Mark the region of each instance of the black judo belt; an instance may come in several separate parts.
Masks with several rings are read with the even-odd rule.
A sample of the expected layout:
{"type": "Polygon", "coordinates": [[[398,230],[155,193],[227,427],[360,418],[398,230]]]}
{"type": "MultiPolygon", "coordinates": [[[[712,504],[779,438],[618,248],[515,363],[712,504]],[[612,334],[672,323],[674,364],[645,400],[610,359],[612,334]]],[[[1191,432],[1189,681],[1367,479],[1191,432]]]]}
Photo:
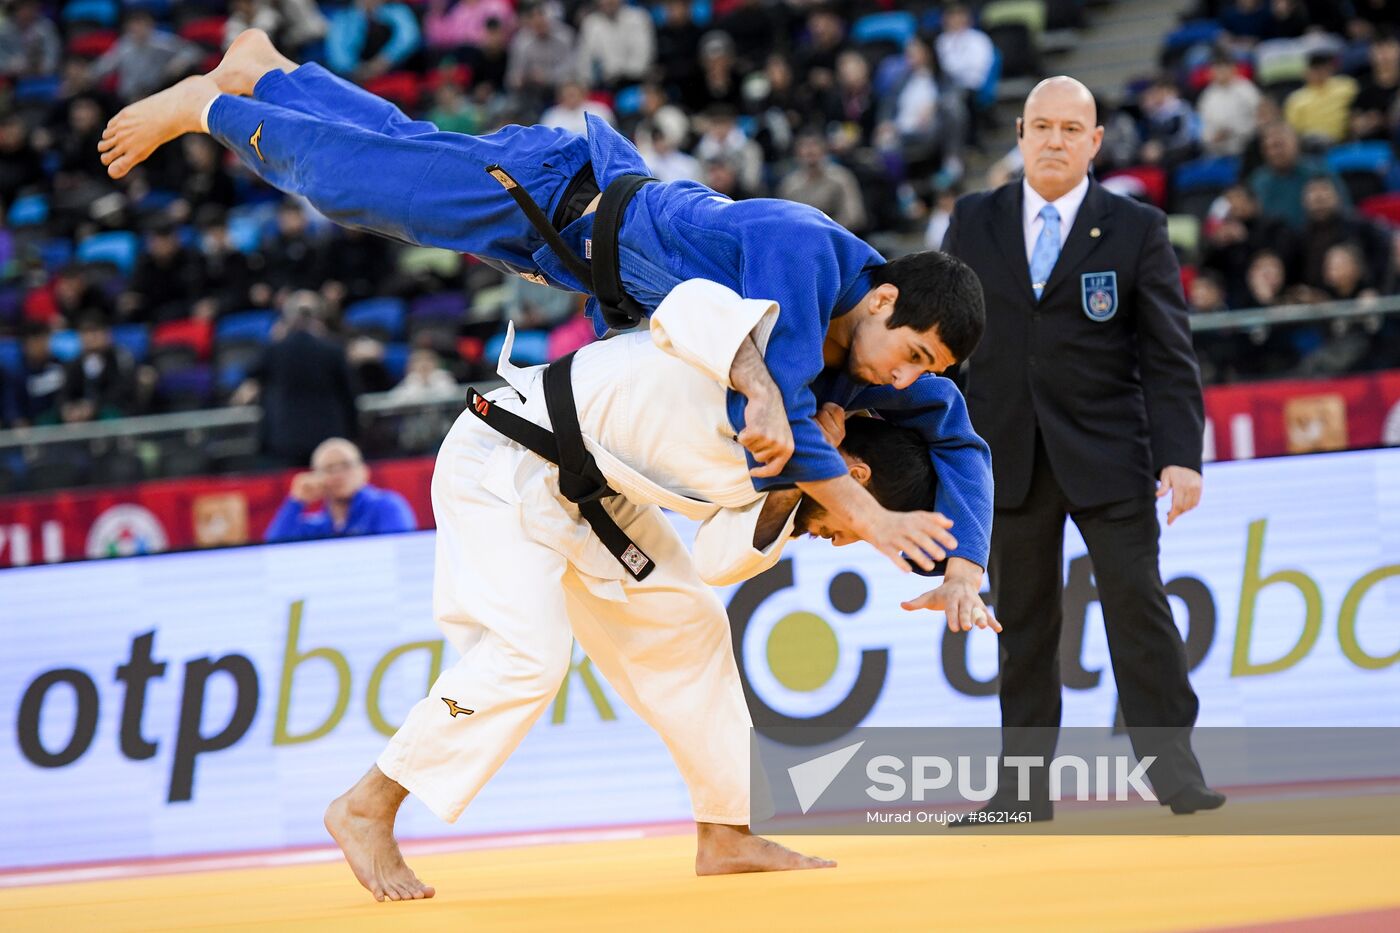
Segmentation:
{"type": "Polygon", "coordinates": [[[623,286],[620,267],[619,235],[624,212],[631,200],[642,187],[659,179],[640,175],[622,175],[603,189],[594,221],[590,265],[571,250],[559,233],[567,224],[580,217],[600,190],[589,163],[575,177],[566,190],[552,221],[517,181],[501,165],[491,165],[486,169],[509,193],[526,217],[571,274],[592,291],[598,299],[603,320],[611,329],[631,328],[646,318],[646,308],[628,294],[623,286]]]}
{"type": "Polygon", "coordinates": [[[595,460],[584,445],[572,388],[571,367],[574,354],[570,353],[545,368],[543,382],[546,406],[553,428],[552,432],[494,404],[472,388],[468,389],[468,407],[479,418],[499,433],[559,467],[560,492],[579,509],[581,515],[604,545],[636,580],[645,579],[655,564],[621,529],[604,507],[601,500],[619,494],[610,487],[595,460]]]}

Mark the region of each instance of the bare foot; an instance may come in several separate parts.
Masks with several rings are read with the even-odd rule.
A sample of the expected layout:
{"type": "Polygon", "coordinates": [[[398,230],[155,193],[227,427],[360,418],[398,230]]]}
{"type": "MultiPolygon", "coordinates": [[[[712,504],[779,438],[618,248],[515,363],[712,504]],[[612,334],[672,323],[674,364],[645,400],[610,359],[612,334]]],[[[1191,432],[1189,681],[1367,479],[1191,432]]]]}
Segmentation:
{"type": "Polygon", "coordinates": [[[800,854],[763,837],[753,835],[746,827],[720,824],[702,823],[697,825],[697,853],[695,866],[696,874],[700,876],[758,872],[800,870],[836,867],[835,861],[800,854]]]}
{"type": "Polygon", "coordinates": [[[112,178],[119,179],[150,156],[160,146],[188,132],[203,132],[200,119],[204,106],[220,93],[216,85],[206,75],[187,78],[170,88],[123,108],[108,122],[98,146],[102,161],[112,178]]]}
{"type": "Polygon", "coordinates": [[[373,816],[356,809],[353,790],[332,802],[325,813],[324,824],[341,849],[356,878],[379,902],[387,899],[392,901],[431,898],[436,893],[434,888],[421,882],[404,861],[392,831],[394,817],[373,816]]]}
{"type": "Polygon", "coordinates": [[[258,81],[267,73],[274,70],[289,72],[295,70],[297,65],[277,50],[266,32],[260,29],[250,28],[239,34],[232,43],[218,66],[207,75],[215,82],[222,93],[239,96],[251,96],[258,81]]]}

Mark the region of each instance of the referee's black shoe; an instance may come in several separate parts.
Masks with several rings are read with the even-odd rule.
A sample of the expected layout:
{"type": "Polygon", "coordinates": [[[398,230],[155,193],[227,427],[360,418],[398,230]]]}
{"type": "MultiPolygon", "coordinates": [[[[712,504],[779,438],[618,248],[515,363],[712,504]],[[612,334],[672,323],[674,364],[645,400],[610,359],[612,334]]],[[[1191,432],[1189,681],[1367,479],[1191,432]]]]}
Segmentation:
{"type": "Polygon", "coordinates": [[[1170,807],[1173,813],[1179,815],[1188,815],[1198,811],[1218,809],[1227,801],[1227,796],[1202,784],[1186,785],[1168,798],[1162,800],[1161,803],[1170,807]]]}
{"type": "Polygon", "coordinates": [[[949,817],[946,824],[949,828],[967,828],[1003,825],[1017,825],[1029,822],[1044,822],[1053,820],[1053,803],[1047,799],[1028,801],[1020,801],[1013,798],[1005,798],[994,794],[983,807],[970,812],[949,817]]]}

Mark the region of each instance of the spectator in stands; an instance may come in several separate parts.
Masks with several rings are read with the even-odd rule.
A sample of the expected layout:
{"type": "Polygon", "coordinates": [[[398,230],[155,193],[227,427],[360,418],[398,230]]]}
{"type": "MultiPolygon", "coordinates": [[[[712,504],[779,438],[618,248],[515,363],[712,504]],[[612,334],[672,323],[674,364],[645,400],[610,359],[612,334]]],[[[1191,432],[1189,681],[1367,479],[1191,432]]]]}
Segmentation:
{"type": "Polygon", "coordinates": [[[701,163],[690,155],[678,149],[670,136],[658,127],[645,123],[638,127],[637,146],[653,176],[664,182],[686,180],[699,181],[703,174],[701,163]]]}
{"type": "Polygon", "coordinates": [[[868,62],[863,55],[854,51],[847,51],[838,56],[836,68],[836,86],[829,98],[826,114],[828,121],[843,124],[847,133],[857,139],[860,144],[868,144],[873,138],[876,125],[877,105],[868,62]]]}
{"type": "Polygon", "coordinates": [[[181,243],[178,228],[166,221],[154,228],[146,239],[146,247],[137,262],[126,292],[118,300],[118,315],[122,321],[157,324],[189,317],[194,303],[201,296],[204,283],[204,268],[201,254],[181,243]]]}
{"type": "Polygon", "coordinates": [[[615,125],[616,118],[611,108],[601,102],[589,99],[585,86],[577,80],[570,78],[559,84],[555,104],[544,112],[539,121],[542,125],[561,128],[576,134],[587,135],[586,115],[591,114],[615,125]]]}
{"type": "Polygon", "coordinates": [[[1324,299],[1335,300],[1351,300],[1378,296],[1360,248],[1357,244],[1348,241],[1335,244],[1327,250],[1324,256],[1320,290],[1324,299]]]}
{"type": "Polygon", "coordinates": [[[810,205],[822,211],[833,220],[855,233],[862,233],[867,227],[866,210],[856,178],[851,171],[831,160],[825,140],[820,133],[808,131],[799,137],[795,148],[796,168],[778,185],[778,197],[810,205]]]}
{"type": "Polygon", "coordinates": [[[182,175],[179,185],[180,199],[172,207],[172,217],[182,222],[196,217],[204,207],[212,206],[228,210],[236,204],[237,196],[233,179],[223,166],[224,150],[205,134],[188,134],[181,139],[183,160],[182,175]]]}
{"type": "Polygon", "coordinates": [[[656,61],[662,84],[669,87],[686,88],[692,86],[699,74],[698,56],[702,30],[693,22],[690,0],[663,0],[661,25],[656,29],[656,61]]]}
{"type": "Polygon", "coordinates": [[[569,26],[555,20],[550,7],[542,0],[528,0],[520,5],[522,24],[510,44],[506,80],[506,88],[536,105],[553,97],[554,89],[565,80],[577,76],[574,54],[574,32],[569,26]]]}
{"type": "Polygon", "coordinates": [[[1291,39],[1301,37],[1308,29],[1310,22],[1307,10],[1296,0],[1270,0],[1269,9],[1269,22],[1264,38],[1269,39],[1291,39]]]}
{"type": "Polygon", "coordinates": [[[57,270],[46,288],[32,290],[27,297],[24,309],[26,320],[41,323],[47,328],[74,327],[83,311],[99,311],[110,320],[113,309],[106,293],[91,278],[82,266],[70,263],[57,270]]]}
{"type": "Polygon", "coordinates": [[[1370,46],[1370,72],[1361,83],[1357,94],[1352,103],[1350,122],[1352,137],[1361,140],[1390,140],[1400,128],[1400,37],[1393,32],[1376,37],[1370,46]]]}
{"type": "Polygon", "coordinates": [[[19,113],[12,112],[0,117],[0,201],[9,204],[17,195],[43,183],[46,178],[41,155],[36,148],[23,118],[19,113]]]}
{"type": "Polygon", "coordinates": [[[732,38],[736,56],[745,70],[756,70],[775,44],[785,45],[786,27],[788,12],[786,5],[781,3],[766,3],[762,0],[734,0],[727,13],[716,17],[713,27],[732,38]]]}
{"type": "Polygon", "coordinates": [[[406,500],[394,491],[375,487],[369,483],[369,470],[356,446],[344,438],[332,437],[319,444],[310,458],[311,470],[294,476],[289,495],[274,517],[263,538],[267,543],[413,531],[418,527],[416,517],[406,500]]]}
{"type": "Polygon", "coordinates": [[[507,29],[501,20],[491,18],[486,21],[483,39],[480,46],[465,48],[463,57],[472,74],[472,93],[479,104],[484,104],[494,95],[500,95],[507,87],[507,75],[510,57],[511,30],[507,29]]]}
{"type": "Polygon", "coordinates": [[[1188,296],[1189,310],[1194,313],[1211,312],[1227,310],[1226,295],[1222,278],[1212,270],[1198,270],[1192,281],[1188,296]]]}
{"type": "Polygon", "coordinates": [[[763,161],[761,148],[746,135],[738,123],[736,111],[725,105],[715,105],[706,112],[704,118],[704,130],[695,148],[695,156],[703,162],[721,160],[729,163],[738,174],[738,181],[741,188],[748,192],[757,193],[763,189],[763,161]]]}
{"type": "Polygon", "coordinates": [[[797,130],[815,109],[810,88],[800,87],[796,84],[792,64],[784,52],[774,52],[767,57],[762,74],[752,75],[745,85],[746,110],[752,115],[756,128],[754,135],[762,150],[765,161],[771,163],[783,161],[791,152],[797,130]]]}
{"type": "Polygon", "coordinates": [[[458,384],[451,374],[442,366],[442,360],[433,348],[421,347],[412,351],[409,357],[406,372],[401,382],[389,391],[388,396],[396,401],[411,402],[428,400],[442,397],[458,391],[458,384]]]}
{"type": "Polygon", "coordinates": [[[158,29],[153,14],[139,7],[126,11],[121,37],[93,66],[91,74],[95,82],[114,72],[117,76],[117,93],[125,101],[132,101],[146,96],[193,72],[205,56],[199,46],[169,32],[158,29]]]}
{"type": "Polygon", "coordinates": [[[329,309],[338,311],[353,302],[380,294],[380,290],[391,284],[394,273],[395,246],[384,238],[359,230],[346,230],[322,252],[317,267],[320,271],[316,283],[329,309]]]}
{"type": "Polygon", "coordinates": [[[910,40],[905,49],[903,71],[881,102],[886,123],[877,131],[877,144],[883,149],[898,150],[906,163],[925,164],[942,149],[947,147],[946,128],[939,125],[939,95],[932,49],[918,38],[910,40]]]}
{"type": "Polygon", "coordinates": [[[692,113],[702,113],[717,104],[723,104],[738,112],[742,105],[741,78],[735,56],[734,42],[730,36],[720,31],[713,30],[704,34],[699,45],[700,70],[695,80],[683,90],[683,101],[686,109],[692,113]]]}
{"type": "Polygon", "coordinates": [[[1284,105],[1284,115],[1289,125],[1303,138],[1319,138],[1329,145],[1347,139],[1350,108],[1358,92],[1357,82],[1349,76],[1335,74],[1335,56],[1331,51],[1318,50],[1309,54],[1304,86],[1288,95],[1284,105]]]}
{"type": "Polygon", "coordinates": [[[1211,210],[1204,226],[1204,253],[1202,265],[1218,274],[1225,284],[1227,305],[1234,308],[1251,307],[1247,274],[1254,256],[1264,250],[1271,250],[1291,262],[1296,252],[1294,235],[1280,218],[1262,215],[1257,197],[1247,185],[1237,184],[1227,189],[1211,210]]]}
{"type": "Polygon", "coordinates": [[[638,135],[640,128],[644,125],[651,131],[659,131],[665,134],[673,147],[681,147],[690,135],[690,118],[683,110],[671,103],[663,86],[655,82],[648,82],[642,85],[639,109],[636,114],[623,121],[634,137],[638,135]]]}
{"type": "Polygon", "coordinates": [[[488,22],[493,21],[508,39],[515,27],[516,19],[515,11],[509,0],[429,0],[423,23],[423,31],[428,47],[438,51],[453,50],[463,47],[481,48],[486,39],[488,22]]]}
{"type": "Polygon", "coordinates": [[[204,275],[200,290],[200,296],[195,305],[194,316],[205,318],[253,307],[254,261],[260,265],[264,260],[260,254],[246,255],[235,247],[231,241],[224,211],[220,207],[210,205],[201,210],[198,219],[201,234],[200,245],[204,275]]]}
{"type": "Polygon", "coordinates": [[[480,133],[483,125],[483,116],[481,108],[467,97],[461,85],[454,80],[444,80],[434,92],[434,104],[426,118],[442,131],[474,135],[480,133]]]}
{"type": "Polygon", "coordinates": [[[844,22],[833,8],[818,6],[807,16],[805,35],[796,48],[796,68],[808,86],[818,90],[828,89],[834,85],[838,61],[847,48],[844,22]]]}
{"type": "Polygon", "coordinates": [[[321,285],[323,278],[323,245],[312,232],[301,202],[289,197],[279,205],[276,217],[277,238],[275,247],[267,251],[265,264],[261,272],[261,279],[266,287],[260,290],[258,305],[264,307],[281,303],[289,291],[297,289],[315,289],[321,285]]]}
{"type": "Polygon", "coordinates": [[[704,184],[718,193],[737,201],[755,197],[755,191],[744,186],[740,170],[731,159],[723,157],[715,157],[704,162],[704,184]]]}
{"type": "Polygon", "coordinates": [[[353,338],[346,347],[346,357],[352,373],[353,383],[357,393],[378,393],[387,391],[393,387],[395,381],[386,364],[386,347],[378,338],[365,335],[353,338]]]}
{"type": "Polygon", "coordinates": [[[326,62],[332,70],[361,82],[379,77],[404,64],[421,47],[421,36],[417,20],[408,5],[380,0],[357,0],[332,16],[325,40],[326,62]]]}
{"type": "Polygon", "coordinates": [[[11,384],[11,407],[8,424],[13,427],[56,423],[59,419],[59,404],[63,397],[66,375],[65,367],[54,358],[51,351],[51,333],[47,325],[28,321],[22,328],[22,363],[11,384]]]}
{"type": "Polygon", "coordinates": [[[598,0],[597,6],[583,17],[580,27],[577,57],[580,80],[589,85],[614,90],[624,85],[637,83],[645,76],[655,59],[655,43],[654,26],[650,13],[644,8],[624,5],[622,0],[598,0]]]}
{"type": "MultiPolygon", "coordinates": [[[[523,330],[546,329],[561,323],[572,315],[578,298],[571,293],[511,276],[504,282],[502,310],[506,319],[514,323],[517,329],[523,330]]],[[[495,361],[491,360],[490,365],[494,366],[495,361]]]]}
{"type": "Polygon", "coordinates": [[[137,413],[138,391],[138,375],[135,360],[128,351],[114,345],[109,325],[101,313],[89,313],[79,320],[77,329],[80,342],[80,354],[67,365],[59,401],[60,415],[65,424],[121,417],[137,413]]]}
{"type": "Polygon", "coordinates": [[[301,58],[306,47],[325,39],[330,25],[315,0],[272,0],[283,21],[277,44],[295,58],[301,58]]]}
{"type": "Polygon", "coordinates": [[[1246,273],[1248,293],[1247,307],[1254,308],[1272,307],[1286,303],[1285,292],[1287,284],[1287,273],[1282,259],[1277,253],[1263,249],[1252,258],[1246,273]]]}
{"type": "Polygon", "coordinates": [[[20,0],[14,7],[12,16],[0,22],[0,74],[15,78],[45,77],[58,73],[62,49],[62,44],[56,25],[44,15],[43,6],[38,0],[20,0]]]}
{"type": "Polygon", "coordinates": [[[274,36],[278,34],[282,21],[281,12],[268,0],[229,0],[229,14],[224,27],[223,47],[227,49],[238,35],[251,28],[260,29],[274,36]]]}
{"type": "Polygon", "coordinates": [[[292,293],[284,302],[279,327],[280,335],[250,371],[248,380],[234,393],[231,403],[238,406],[262,399],[262,448],[264,457],[270,464],[291,465],[306,463],[317,446],[327,438],[353,436],[358,432],[354,390],[344,350],[329,339],[323,318],[324,304],[318,293],[303,290],[292,293]]]}
{"type": "Polygon", "coordinates": [[[970,8],[965,3],[951,3],[944,9],[942,30],[937,37],[935,46],[939,67],[955,87],[974,94],[982,88],[987,80],[994,62],[994,47],[987,34],[974,27],[970,8]]]}
{"type": "Polygon", "coordinates": [[[1173,167],[1195,156],[1199,145],[1197,121],[1189,103],[1182,99],[1173,79],[1166,75],[1156,78],[1142,95],[1141,104],[1144,115],[1144,141],[1139,153],[1142,162],[1173,167]]]}
{"type": "Polygon", "coordinates": [[[1292,128],[1285,124],[1271,124],[1261,129],[1261,146],[1264,162],[1249,178],[1249,183],[1257,198],[1265,215],[1280,218],[1295,230],[1301,230],[1306,220],[1302,202],[1303,187],[1310,178],[1329,174],[1325,166],[1318,160],[1300,157],[1298,138],[1292,128]]]}
{"type": "Polygon", "coordinates": [[[1301,238],[1301,282],[1315,288],[1325,288],[1325,262],[1331,248],[1340,244],[1353,244],[1363,258],[1364,278],[1370,282],[1383,282],[1387,277],[1390,248],[1388,235],[1366,219],[1354,215],[1344,203],[1338,185],[1331,177],[1322,176],[1310,179],[1304,187],[1303,201],[1307,219],[1301,238]]]}
{"type": "Polygon", "coordinates": [[[1197,101],[1197,110],[1201,123],[1202,142],[1206,153],[1212,156],[1239,156],[1257,132],[1256,120],[1261,93],[1252,81],[1240,74],[1234,57],[1228,50],[1220,49],[1215,54],[1211,67],[1211,79],[1197,101]]]}

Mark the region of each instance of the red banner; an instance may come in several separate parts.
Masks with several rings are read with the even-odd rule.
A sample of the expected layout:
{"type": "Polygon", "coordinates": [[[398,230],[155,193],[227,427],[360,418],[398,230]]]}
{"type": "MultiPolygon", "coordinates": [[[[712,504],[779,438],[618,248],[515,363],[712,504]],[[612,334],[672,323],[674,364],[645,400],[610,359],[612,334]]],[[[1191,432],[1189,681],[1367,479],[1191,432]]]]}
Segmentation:
{"type": "Polygon", "coordinates": [[[1207,418],[1206,460],[1227,460],[1385,446],[1400,446],[1400,370],[1333,379],[1276,381],[1212,387],[1204,393],[1207,418]]]}
{"type": "MultiPolygon", "coordinates": [[[[286,498],[295,470],[247,476],[201,477],[154,481],[135,486],[73,491],[0,499],[0,567],[86,558],[120,556],[199,547],[213,547],[260,542],[277,509],[286,498]]],[[[413,508],[420,528],[433,528],[430,494],[433,457],[371,463],[371,483],[400,492],[413,508]]]]}

